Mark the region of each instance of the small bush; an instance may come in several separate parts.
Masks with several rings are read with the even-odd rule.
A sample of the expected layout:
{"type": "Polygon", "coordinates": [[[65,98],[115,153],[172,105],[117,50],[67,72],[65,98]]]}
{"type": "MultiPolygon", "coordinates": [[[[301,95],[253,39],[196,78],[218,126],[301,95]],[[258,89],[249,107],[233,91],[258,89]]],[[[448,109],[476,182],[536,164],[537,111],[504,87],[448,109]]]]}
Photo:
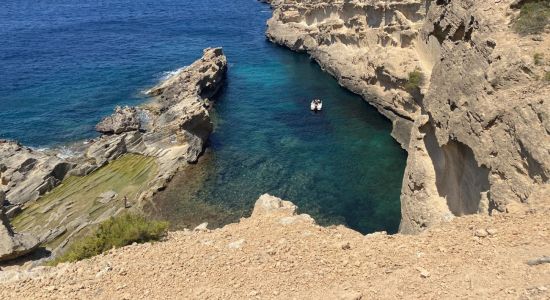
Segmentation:
{"type": "Polygon", "coordinates": [[[544,81],[549,82],[550,82],[550,72],[545,72],[544,79],[544,81]]]}
{"type": "Polygon", "coordinates": [[[546,0],[534,0],[536,1],[529,2],[522,5],[520,13],[518,17],[514,21],[513,27],[515,31],[522,35],[533,34],[537,34],[543,32],[545,28],[550,22],[550,1],[546,0]]]}
{"type": "Polygon", "coordinates": [[[409,73],[409,77],[407,82],[405,85],[406,90],[410,91],[409,92],[417,90],[421,85],[423,82],[424,77],[421,71],[417,68],[412,72],[409,73]]]}
{"type": "Polygon", "coordinates": [[[544,55],[541,53],[535,53],[533,56],[534,61],[535,65],[539,66],[544,65],[544,55]]]}
{"type": "Polygon", "coordinates": [[[108,220],[101,223],[95,231],[90,235],[74,243],[65,254],[52,261],[49,265],[54,265],[64,262],[72,262],[88,258],[102,253],[116,247],[126,246],[135,242],[140,243],[151,241],[157,241],[164,237],[167,231],[168,226],[168,222],[150,221],[141,215],[133,214],[124,214],[116,217],[112,217],[108,220]]]}

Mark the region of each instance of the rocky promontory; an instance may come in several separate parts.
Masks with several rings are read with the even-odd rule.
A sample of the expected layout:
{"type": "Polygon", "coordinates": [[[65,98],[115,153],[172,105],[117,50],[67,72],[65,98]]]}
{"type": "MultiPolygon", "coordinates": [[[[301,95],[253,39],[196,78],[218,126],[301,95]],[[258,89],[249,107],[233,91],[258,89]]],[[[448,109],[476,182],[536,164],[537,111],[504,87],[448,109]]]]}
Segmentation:
{"type": "MultiPolygon", "coordinates": [[[[148,92],[152,100],[139,107],[117,107],[112,115],[101,120],[96,127],[101,136],[78,146],[78,154],[67,158],[54,150],[39,151],[21,145],[13,141],[0,140],[0,188],[2,208],[12,220],[16,231],[24,231],[33,235],[55,253],[63,250],[77,235],[88,227],[124,210],[120,204],[123,198],[129,198],[136,210],[156,192],[164,188],[177,171],[186,165],[197,161],[213,128],[208,109],[209,98],[215,95],[221,86],[227,69],[227,60],[221,48],[207,48],[200,59],[189,66],[181,69],[148,92]]],[[[15,235],[7,223],[4,230],[10,233],[10,239],[15,235]]],[[[0,261],[4,257],[0,252],[0,261]]]]}
{"type": "Polygon", "coordinates": [[[479,213],[492,215],[542,205],[550,201],[550,107],[549,102],[550,86],[545,78],[550,64],[539,57],[550,56],[550,41],[548,29],[537,35],[520,35],[513,30],[513,23],[525,1],[476,1],[468,0],[446,1],[394,0],[386,1],[364,0],[326,1],[318,0],[271,0],[274,13],[268,24],[267,37],[274,42],[310,55],[343,86],[360,95],[392,121],[394,128],[392,134],[409,154],[401,194],[402,218],[400,232],[414,233],[457,216],[479,213]]]}

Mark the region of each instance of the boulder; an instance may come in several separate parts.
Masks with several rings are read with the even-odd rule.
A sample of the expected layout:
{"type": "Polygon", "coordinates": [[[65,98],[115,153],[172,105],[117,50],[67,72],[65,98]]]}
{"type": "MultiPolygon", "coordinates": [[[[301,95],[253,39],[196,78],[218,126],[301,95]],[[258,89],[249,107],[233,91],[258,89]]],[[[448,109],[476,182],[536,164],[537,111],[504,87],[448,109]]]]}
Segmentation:
{"type": "Polygon", "coordinates": [[[137,110],[135,107],[131,107],[125,106],[124,108],[117,106],[114,113],[110,116],[106,117],[99,122],[96,126],[96,131],[105,134],[118,134],[131,131],[136,131],[140,129],[140,123],[137,110]]]}
{"type": "Polygon", "coordinates": [[[296,214],[297,207],[293,203],[289,201],[285,201],[279,198],[272,196],[268,194],[264,194],[257,200],[254,206],[252,216],[258,215],[276,213],[282,212],[284,215],[293,216],[296,214]]]}
{"type": "Polygon", "coordinates": [[[252,214],[252,218],[268,219],[275,220],[279,224],[286,226],[293,225],[299,223],[315,224],[314,218],[306,214],[297,214],[297,206],[290,201],[286,201],[268,194],[263,194],[256,202],[252,214]]]}
{"type": "Polygon", "coordinates": [[[203,223],[202,223],[194,228],[194,232],[195,231],[205,232],[208,231],[208,227],[207,229],[208,224],[209,223],[205,222],[203,223]]]}

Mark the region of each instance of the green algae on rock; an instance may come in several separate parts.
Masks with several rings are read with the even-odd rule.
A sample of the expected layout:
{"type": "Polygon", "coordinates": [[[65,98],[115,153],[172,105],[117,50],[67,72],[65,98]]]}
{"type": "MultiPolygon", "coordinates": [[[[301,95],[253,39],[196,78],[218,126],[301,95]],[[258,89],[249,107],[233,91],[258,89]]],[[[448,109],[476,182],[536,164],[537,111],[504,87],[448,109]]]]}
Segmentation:
{"type": "Polygon", "coordinates": [[[128,198],[130,203],[146,190],[150,181],[157,175],[158,168],[155,158],[132,154],[127,154],[90,174],[82,177],[72,176],[68,178],[60,185],[38,201],[32,203],[19,215],[12,221],[13,226],[19,231],[29,232],[40,237],[46,247],[55,254],[64,250],[68,243],[81,235],[86,227],[103,221],[120,211],[125,209],[124,197],[128,198]],[[105,193],[113,195],[106,199],[105,193]]]}

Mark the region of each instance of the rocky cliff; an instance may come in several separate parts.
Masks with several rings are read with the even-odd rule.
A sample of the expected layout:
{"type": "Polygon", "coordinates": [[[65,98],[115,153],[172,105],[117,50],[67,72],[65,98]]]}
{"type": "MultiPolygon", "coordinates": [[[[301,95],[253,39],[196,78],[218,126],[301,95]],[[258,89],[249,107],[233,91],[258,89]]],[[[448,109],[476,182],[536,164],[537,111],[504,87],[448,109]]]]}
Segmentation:
{"type": "MultiPolygon", "coordinates": [[[[196,161],[204,149],[206,141],[213,128],[208,110],[209,100],[221,87],[227,68],[227,61],[221,48],[204,49],[202,58],[182,69],[149,91],[152,100],[139,107],[117,107],[114,113],[100,121],[95,129],[103,135],[78,146],[77,155],[65,159],[55,150],[37,151],[14,142],[0,140],[0,208],[7,207],[7,216],[13,219],[16,230],[23,230],[33,234],[55,254],[63,250],[78,232],[123,210],[118,200],[128,197],[132,204],[138,208],[156,192],[165,187],[178,170],[188,164],[196,161]]],[[[0,222],[0,232],[10,232],[9,239],[13,240],[15,236],[7,226],[5,231],[0,222]]],[[[0,261],[4,257],[0,250],[0,261]]]]}
{"type": "Polygon", "coordinates": [[[548,70],[548,63],[535,62],[536,53],[550,55],[549,31],[533,36],[519,36],[510,27],[522,4],[515,1],[482,1],[464,0],[450,1],[392,0],[386,1],[364,0],[326,1],[318,0],[271,0],[274,13],[268,24],[267,36],[271,41],[309,54],[342,85],[359,94],[391,120],[394,126],[392,134],[409,153],[401,194],[402,215],[401,232],[413,233],[457,216],[476,213],[495,214],[523,207],[550,202],[550,107],[549,103],[550,85],[543,78],[548,70]]]}

